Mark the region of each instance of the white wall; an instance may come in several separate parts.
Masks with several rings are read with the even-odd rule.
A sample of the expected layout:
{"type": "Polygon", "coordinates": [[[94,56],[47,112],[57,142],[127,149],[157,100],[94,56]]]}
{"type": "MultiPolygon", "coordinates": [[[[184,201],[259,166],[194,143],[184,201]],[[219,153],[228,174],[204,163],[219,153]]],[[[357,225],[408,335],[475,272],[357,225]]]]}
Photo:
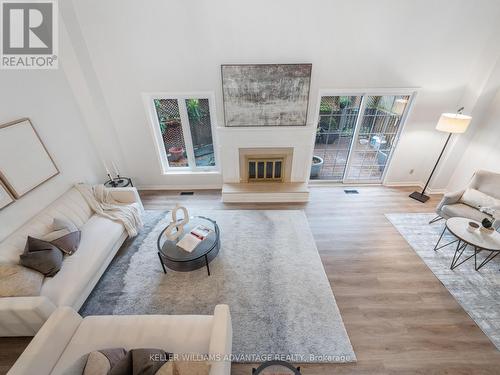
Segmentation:
{"type": "MultiPolygon", "coordinates": [[[[145,2],[117,0],[73,1],[75,19],[63,15],[70,31],[76,21],[81,32],[74,44],[86,46],[90,63],[111,120],[119,139],[128,173],[141,185],[174,187],[190,185],[202,187],[220,184],[222,180],[218,175],[161,175],[145,110],[141,98],[142,92],[214,91],[217,99],[217,111],[220,127],[223,120],[221,96],[220,65],[224,63],[276,63],[309,62],[314,64],[308,124],[314,122],[318,89],[356,88],[419,87],[419,93],[387,176],[388,183],[410,183],[424,181],[444,141],[443,135],[433,129],[441,112],[454,111],[472,74],[477,60],[495,29],[500,11],[500,2],[492,0],[445,0],[441,1],[359,0],[322,0],[307,2],[301,0],[249,1],[219,0],[213,1],[191,0],[149,0],[145,2]]],[[[269,136],[276,137],[283,132],[278,131],[269,136]]],[[[225,143],[220,143],[224,155],[225,143]]]]}
{"type": "Polygon", "coordinates": [[[51,154],[61,173],[55,177],[0,211],[0,241],[64,192],[74,183],[82,181],[96,182],[103,174],[99,175],[102,169],[94,155],[96,151],[89,140],[87,131],[62,69],[52,71],[0,71],[0,101],[1,105],[0,124],[15,120],[23,117],[29,117],[44,143],[51,154]]]}
{"type": "MultiPolygon", "coordinates": [[[[453,135],[434,175],[429,186],[431,192],[443,192],[452,187],[456,184],[454,174],[463,170],[462,165],[462,158],[475,135],[480,129],[489,112],[491,103],[497,91],[500,78],[500,45],[498,42],[498,38],[500,31],[500,22],[491,35],[483,51],[477,58],[476,63],[471,71],[471,76],[465,88],[460,101],[461,105],[465,107],[467,112],[472,115],[473,119],[466,133],[462,134],[453,135]]],[[[443,139],[441,144],[444,144],[444,138],[448,135],[442,134],[443,139]]],[[[437,153],[433,158],[437,158],[437,153]]]]}
{"type": "Polygon", "coordinates": [[[496,66],[490,77],[480,98],[473,114],[473,120],[468,131],[462,136],[467,137],[467,146],[457,164],[448,186],[448,190],[455,190],[463,188],[468,182],[476,170],[483,169],[500,173],[500,62],[497,62],[496,66]]]}

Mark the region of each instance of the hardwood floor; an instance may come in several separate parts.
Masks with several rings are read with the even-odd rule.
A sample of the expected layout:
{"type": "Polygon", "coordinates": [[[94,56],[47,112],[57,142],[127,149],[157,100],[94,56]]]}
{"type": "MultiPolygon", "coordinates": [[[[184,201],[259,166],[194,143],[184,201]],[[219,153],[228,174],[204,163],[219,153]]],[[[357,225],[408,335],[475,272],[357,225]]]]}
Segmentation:
{"type": "MultiPolygon", "coordinates": [[[[356,364],[318,365],[301,365],[304,374],[500,374],[500,353],[464,311],[385,217],[384,213],[407,212],[432,212],[439,199],[437,195],[424,205],[407,197],[413,188],[393,188],[370,186],[358,188],[360,194],[346,195],[341,187],[318,187],[311,188],[311,201],[307,204],[222,204],[219,191],[197,191],[194,196],[180,196],[178,192],[145,191],[140,194],[147,209],[168,209],[180,201],[191,207],[223,209],[305,209],[319,251],[358,360],[356,364]]],[[[24,338],[0,339],[0,372],[5,372],[30,340],[24,338]]],[[[232,374],[251,374],[251,365],[233,364],[232,374]]]]}

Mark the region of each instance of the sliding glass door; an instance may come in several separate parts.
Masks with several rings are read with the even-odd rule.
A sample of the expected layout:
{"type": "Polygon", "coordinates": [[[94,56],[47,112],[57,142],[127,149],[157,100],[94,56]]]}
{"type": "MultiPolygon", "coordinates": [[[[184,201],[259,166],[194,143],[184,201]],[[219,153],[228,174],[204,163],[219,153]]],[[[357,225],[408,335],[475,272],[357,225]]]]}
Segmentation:
{"type": "Polygon", "coordinates": [[[316,179],[349,182],[365,182],[378,183],[382,181],[404,120],[411,95],[356,95],[354,96],[321,96],[320,102],[319,117],[311,173],[311,178],[316,179]]]}
{"type": "MultiPolygon", "coordinates": [[[[314,177],[342,182],[345,171],[354,134],[362,97],[360,96],[325,96],[321,98],[319,120],[317,129],[313,163],[317,161],[323,163],[320,169],[316,168],[319,173],[314,177]]],[[[315,172],[313,165],[312,175],[315,172]]]]}

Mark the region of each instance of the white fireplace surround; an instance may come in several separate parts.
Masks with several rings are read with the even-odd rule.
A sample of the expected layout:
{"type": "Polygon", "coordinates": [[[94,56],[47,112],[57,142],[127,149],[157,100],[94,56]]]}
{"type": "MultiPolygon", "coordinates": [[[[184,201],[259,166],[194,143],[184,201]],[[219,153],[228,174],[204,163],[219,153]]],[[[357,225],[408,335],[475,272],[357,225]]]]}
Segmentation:
{"type": "Polygon", "coordinates": [[[284,127],[230,128],[223,127],[216,129],[220,146],[221,165],[223,180],[222,200],[225,202],[306,202],[309,198],[308,184],[315,134],[315,127],[311,124],[303,127],[284,127]],[[283,182],[248,182],[248,164],[244,161],[248,155],[261,157],[270,156],[278,156],[286,160],[284,177],[283,182]]]}

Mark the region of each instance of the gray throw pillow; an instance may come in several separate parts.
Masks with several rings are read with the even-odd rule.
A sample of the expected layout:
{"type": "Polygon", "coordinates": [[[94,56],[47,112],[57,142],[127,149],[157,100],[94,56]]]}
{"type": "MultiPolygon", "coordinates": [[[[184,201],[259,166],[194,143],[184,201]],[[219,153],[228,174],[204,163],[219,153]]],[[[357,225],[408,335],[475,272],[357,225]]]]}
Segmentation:
{"type": "Polygon", "coordinates": [[[54,245],[49,242],[31,237],[28,237],[24,253],[20,255],[20,264],[26,267],[36,270],[49,277],[57,274],[61,267],[63,259],[63,253],[54,245]]]}
{"type": "Polygon", "coordinates": [[[66,254],[71,255],[78,249],[80,243],[81,237],[81,232],[74,224],[67,220],[58,218],[54,218],[52,226],[53,231],[44,236],[42,239],[53,244],[54,245],[66,254]]]}
{"type": "MultiPolygon", "coordinates": [[[[170,359],[171,354],[159,349],[132,349],[128,352],[122,348],[107,349],[96,351],[89,353],[82,375],[130,375],[134,374],[141,375],[151,374],[152,375],[157,374],[160,369],[170,359]]],[[[160,374],[172,375],[165,371],[160,374]]]]}

